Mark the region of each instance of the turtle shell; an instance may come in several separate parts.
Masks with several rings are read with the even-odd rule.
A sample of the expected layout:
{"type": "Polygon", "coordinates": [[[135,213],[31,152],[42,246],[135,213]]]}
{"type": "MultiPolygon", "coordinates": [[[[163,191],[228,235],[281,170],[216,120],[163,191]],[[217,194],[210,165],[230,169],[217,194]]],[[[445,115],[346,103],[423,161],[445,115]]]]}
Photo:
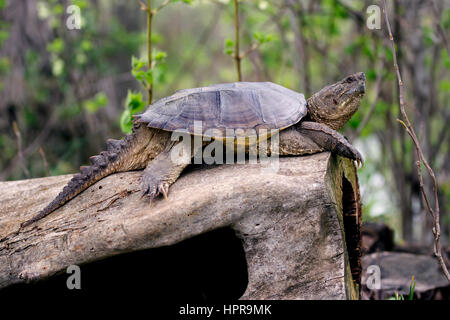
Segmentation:
{"type": "Polygon", "coordinates": [[[135,116],[135,121],[147,124],[148,127],[157,128],[168,131],[186,131],[191,134],[208,136],[216,139],[258,135],[261,129],[269,130],[274,129],[283,129],[297,123],[307,114],[306,101],[304,95],[270,82],[239,82],[233,83],[218,84],[205,87],[181,90],[168,97],[159,100],[150,105],[144,113],[135,116]]]}

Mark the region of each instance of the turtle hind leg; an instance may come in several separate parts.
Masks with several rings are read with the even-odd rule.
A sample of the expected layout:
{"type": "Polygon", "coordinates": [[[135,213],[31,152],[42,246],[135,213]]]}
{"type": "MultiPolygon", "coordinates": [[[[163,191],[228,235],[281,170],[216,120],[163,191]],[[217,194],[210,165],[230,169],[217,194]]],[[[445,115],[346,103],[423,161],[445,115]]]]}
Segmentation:
{"type": "Polygon", "coordinates": [[[151,161],[149,162],[140,179],[141,188],[142,192],[142,196],[148,196],[151,201],[161,194],[167,199],[170,186],[176,181],[182,172],[190,163],[192,157],[198,149],[192,148],[184,142],[175,142],[168,145],[168,147],[151,161]]]}
{"type": "Polygon", "coordinates": [[[363,164],[363,159],[361,155],[356,148],[352,146],[344,136],[335,130],[331,128],[324,124],[315,122],[300,122],[296,127],[299,132],[312,140],[316,144],[324,150],[330,151],[337,154],[355,161],[359,164],[363,164]]]}
{"type": "Polygon", "coordinates": [[[141,188],[143,197],[148,196],[151,201],[161,193],[167,200],[169,186],[175,182],[178,178],[185,166],[175,165],[171,162],[169,153],[164,152],[160,154],[148,164],[140,179],[141,188]]]}

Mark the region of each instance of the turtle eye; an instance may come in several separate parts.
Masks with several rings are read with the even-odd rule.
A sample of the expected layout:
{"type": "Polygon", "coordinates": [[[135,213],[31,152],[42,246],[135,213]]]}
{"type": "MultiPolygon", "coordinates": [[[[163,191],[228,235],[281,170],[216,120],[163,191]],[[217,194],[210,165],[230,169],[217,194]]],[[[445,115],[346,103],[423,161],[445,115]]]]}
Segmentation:
{"type": "Polygon", "coordinates": [[[353,76],[349,76],[349,77],[345,79],[345,83],[351,83],[355,81],[355,78],[353,76]]]}

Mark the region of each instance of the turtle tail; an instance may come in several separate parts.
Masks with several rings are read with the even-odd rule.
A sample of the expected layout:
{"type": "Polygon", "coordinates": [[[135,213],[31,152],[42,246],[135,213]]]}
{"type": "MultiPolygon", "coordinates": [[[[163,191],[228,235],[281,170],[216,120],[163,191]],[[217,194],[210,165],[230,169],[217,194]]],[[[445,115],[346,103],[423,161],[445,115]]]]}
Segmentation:
{"type": "Polygon", "coordinates": [[[50,204],[49,204],[36,215],[30,219],[21,224],[21,228],[25,227],[45,217],[72,199],[80,193],[98,181],[107,176],[114,173],[127,170],[128,168],[126,159],[129,154],[133,152],[133,147],[138,139],[136,130],[139,124],[135,124],[133,128],[133,133],[126,135],[124,139],[120,140],[115,140],[111,139],[107,140],[107,151],[103,151],[98,155],[90,157],[91,166],[80,166],[80,173],[76,174],[50,204]]]}

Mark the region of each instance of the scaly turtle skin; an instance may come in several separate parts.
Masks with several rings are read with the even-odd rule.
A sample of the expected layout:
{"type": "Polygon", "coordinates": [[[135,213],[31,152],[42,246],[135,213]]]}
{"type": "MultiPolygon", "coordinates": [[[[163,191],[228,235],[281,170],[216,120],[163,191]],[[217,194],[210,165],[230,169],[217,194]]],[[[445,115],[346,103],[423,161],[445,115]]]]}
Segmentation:
{"type": "Polygon", "coordinates": [[[25,227],[43,218],[104,177],[113,173],[141,169],[145,168],[141,180],[143,195],[148,195],[151,200],[160,194],[167,198],[169,186],[175,182],[183,170],[190,163],[176,161],[170,156],[175,147],[178,152],[194,155],[210,142],[204,142],[199,146],[183,144],[170,138],[173,131],[184,131],[189,134],[212,138],[214,140],[234,141],[235,148],[242,140],[248,149],[251,140],[258,147],[261,141],[270,138],[270,134],[261,136],[262,128],[269,131],[275,129],[282,130],[279,134],[279,150],[266,149],[268,154],[276,152],[282,156],[311,154],[324,151],[330,151],[359,162],[363,162],[360,153],[337,131],[346,123],[357,110],[365,91],[365,73],[356,73],[317,92],[306,101],[304,95],[269,82],[259,83],[244,82],[221,84],[200,88],[181,90],[150,105],[145,112],[135,117],[133,131],[122,140],[107,140],[107,150],[91,158],[91,166],[81,167],[81,172],[75,176],[54,200],[38,214],[20,226],[25,227]],[[201,132],[194,126],[201,121],[201,132]]]}

